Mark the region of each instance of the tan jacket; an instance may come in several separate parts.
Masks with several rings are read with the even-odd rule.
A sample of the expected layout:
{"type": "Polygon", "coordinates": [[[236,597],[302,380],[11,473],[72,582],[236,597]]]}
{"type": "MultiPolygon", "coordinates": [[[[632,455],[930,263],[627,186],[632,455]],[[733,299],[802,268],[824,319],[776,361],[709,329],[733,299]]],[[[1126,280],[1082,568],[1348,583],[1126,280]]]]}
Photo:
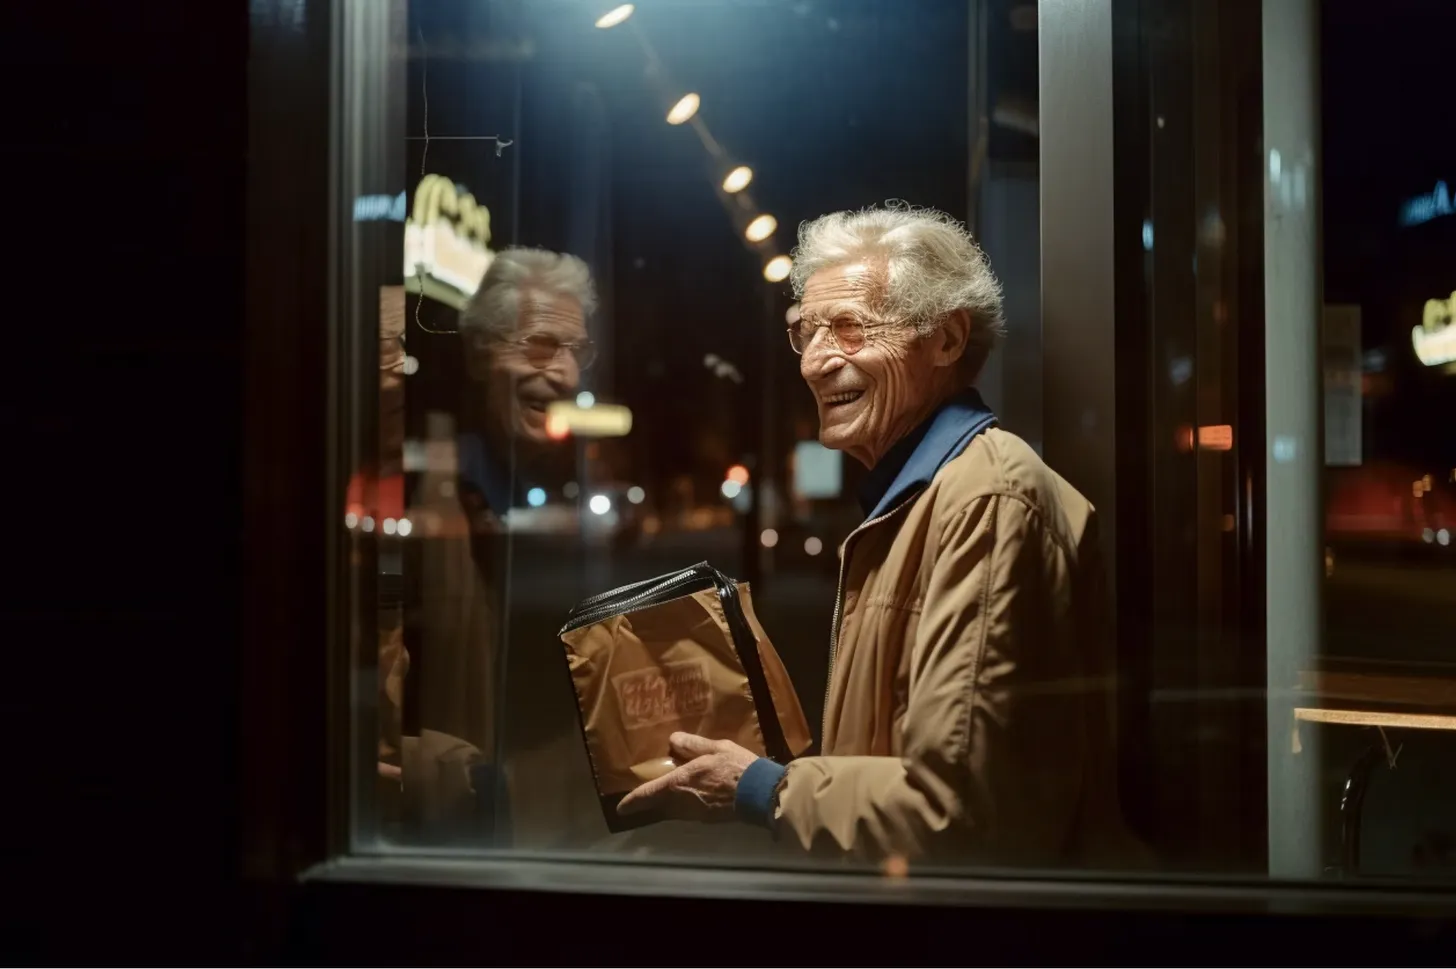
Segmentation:
{"type": "Polygon", "coordinates": [[[952,863],[1123,866],[1139,851],[1120,824],[1112,733],[1112,657],[1093,507],[1017,437],[993,427],[976,437],[917,493],[856,529],[843,544],[822,753],[790,764],[779,791],[778,831],[812,851],[872,860],[892,856],[952,863]]]}

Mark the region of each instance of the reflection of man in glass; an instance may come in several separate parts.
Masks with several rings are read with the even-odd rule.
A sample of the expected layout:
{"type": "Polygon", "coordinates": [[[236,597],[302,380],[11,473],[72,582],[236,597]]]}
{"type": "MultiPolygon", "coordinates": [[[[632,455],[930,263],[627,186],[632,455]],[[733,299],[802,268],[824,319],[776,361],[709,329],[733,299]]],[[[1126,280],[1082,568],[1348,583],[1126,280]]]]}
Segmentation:
{"type": "MultiPolygon", "coordinates": [[[[507,249],[498,254],[459,320],[467,381],[457,429],[448,415],[431,414],[425,472],[411,503],[411,516],[418,520],[417,555],[405,568],[416,577],[420,655],[414,665],[403,651],[381,659],[391,691],[386,697],[385,722],[405,694],[417,697],[419,735],[403,737],[399,775],[406,829],[412,839],[487,841],[503,832],[500,810],[512,786],[495,767],[500,698],[496,696],[503,656],[499,637],[502,581],[500,524],[517,499],[518,467],[540,455],[551,439],[547,432],[547,406],[577,392],[581,371],[594,357],[584,322],[596,303],[588,266],[577,257],[532,249],[507,249]],[[398,686],[407,672],[416,682],[412,692],[398,686]]],[[[394,773],[386,764],[380,770],[388,778],[394,773]]]]}
{"type": "Polygon", "coordinates": [[[587,264],[573,256],[532,249],[508,249],[498,254],[460,320],[468,375],[478,389],[465,409],[469,432],[461,447],[476,453],[462,453],[462,473],[468,478],[478,471],[492,510],[499,514],[508,506],[509,494],[500,492],[502,465],[521,446],[527,459],[549,441],[547,425],[548,405],[576,393],[581,371],[591,364],[595,351],[587,335],[585,319],[595,309],[595,295],[587,264]],[[471,463],[490,455],[493,468],[471,463]]]}

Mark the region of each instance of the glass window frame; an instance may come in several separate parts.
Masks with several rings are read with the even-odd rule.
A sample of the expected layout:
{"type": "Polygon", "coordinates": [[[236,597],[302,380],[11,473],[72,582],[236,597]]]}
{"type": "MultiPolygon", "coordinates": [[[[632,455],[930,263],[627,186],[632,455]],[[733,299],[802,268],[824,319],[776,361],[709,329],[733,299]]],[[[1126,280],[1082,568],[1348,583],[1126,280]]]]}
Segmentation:
{"type": "MultiPolygon", "coordinates": [[[[368,309],[354,304],[360,253],[350,238],[348,213],[361,176],[343,165],[358,131],[350,120],[364,67],[341,56],[351,26],[346,11],[366,6],[316,0],[300,8],[279,3],[255,5],[250,86],[249,352],[248,523],[251,567],[243,585],[250,612],[244,668],[244,787],[250,798],[243,843],[251,878],[276,888],[298,877],[320,892],[341,886],[402,886],[712,899],[876,904],[1041,911],[1112,910],[1162,916],[1191,911],[1246,915],[1366,915],[1390,918],[1413,934],[1431,919],[1451,919],[1456,903],[1450,893],[1406,887],[1361,887],[1200,877],[1189,881],[1113,879],[1022,872],[921,876],[897,880],[817,871],[738,871],[497,851],[462,858],[424,853],[387,857],[360,852],[361,832],[346,805],[366,782],[356,765],[373,763],[373,732],[348,714],[358,696],[374,688],[354,675],[361,661],[349,644],[374,641],[357,617],[372,615],[368,582],[351,589],[339,504],[348,468],[357,466],[375,416],[355,410],[359,388],[377,377],[372,347],[359,345],[359,328],[341,324],[368,309]],[[327,264],[327,284],[298,268],[327,264]],[[297,251],[270,244],[281,236],[298,239],[297,251]]],[[[1115,347],[1112,236],[1114,3],[1104,0],[1071,5],[1044,0],[1041,4],[1042,49],[1065,49],[1069,56],[1053,67],[1043,55],[1043,274],[1067,272],[1091,294],[1093,326],[1077,332],[1063,325],[1067,311],[1046,292],[1046,453],[1070,471],[1101,483],[1103,508],[1116,508],[1114,421],[1103,421],[1090,442],[1084,441],[1077,409],[1050,393],[1100,399],[1113,413],[1115,360],[1078,377],[1054,361],[1111,357],[1115,347]],[[1049,147],[1081,139],[1076,165],[1047,165],[1049,147]],[[1080,114],[1054,105],[1087,98],[1091,89],[1099,110],[1080,114]]],[[[1088,318],[1085,298],[1076,315],[1088,318]]]]}

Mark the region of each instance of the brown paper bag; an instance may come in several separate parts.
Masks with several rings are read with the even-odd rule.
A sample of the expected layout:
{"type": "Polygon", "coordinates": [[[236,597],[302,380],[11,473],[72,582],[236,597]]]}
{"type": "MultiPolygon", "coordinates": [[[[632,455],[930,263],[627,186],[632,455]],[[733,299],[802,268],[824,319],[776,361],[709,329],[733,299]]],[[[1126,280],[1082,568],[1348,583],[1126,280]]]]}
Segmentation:
{"type": "Polygon", "coordinates": [[[800,703],[780,660],[753,611],[748,588],[702,562],[689,569],[592,597],[573,609],[561,631],[588,752],[608,827],[616,832],[661,819],[649,813],[619,819],[615,806],[630,790],[673,769],[667,738],[679,729],[713,739],[728,739],[783,764],[807,750],[812,741],[800,703]]]}

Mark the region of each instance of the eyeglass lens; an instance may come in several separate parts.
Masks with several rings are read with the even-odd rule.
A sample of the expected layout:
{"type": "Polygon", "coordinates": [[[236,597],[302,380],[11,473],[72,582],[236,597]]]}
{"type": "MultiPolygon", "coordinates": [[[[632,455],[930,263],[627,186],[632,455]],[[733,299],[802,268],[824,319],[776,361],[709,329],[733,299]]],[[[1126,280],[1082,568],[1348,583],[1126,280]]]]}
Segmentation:
{"type": "Polygon", "coordinates": [[[550,336],[534,335],[524,339],[522,343],[526,359],[537,367],[543,368],[551,364],[564,347],[569,349],[579,369],[586,369],[595,360],[596,352],[595,346],[589,342],[566,344],[550,336]]]}
{"type": "Polygon", "coordinates": [[[865,343],[864,328],[862,323],[856,320],[836,320],[827,324],[816,324],[802,320],[789,329],[790,343],[796,353],[802,354],[812,342],[815,334],[821,326],[831,330],[834,341],[842,352],[851,355],[858,352],[865,343]]]}

